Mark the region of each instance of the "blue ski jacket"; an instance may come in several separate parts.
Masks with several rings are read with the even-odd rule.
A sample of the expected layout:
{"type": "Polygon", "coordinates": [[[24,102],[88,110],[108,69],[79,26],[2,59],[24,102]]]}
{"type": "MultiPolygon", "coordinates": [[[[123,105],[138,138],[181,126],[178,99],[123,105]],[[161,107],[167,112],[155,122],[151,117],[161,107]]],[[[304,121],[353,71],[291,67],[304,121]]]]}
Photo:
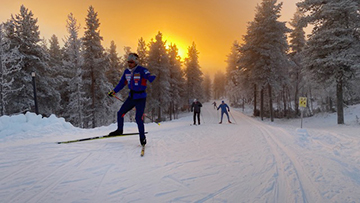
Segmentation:
{"type": "Polygon", "coordinates": [[[217,109],[218,111],[221,107],[221,112],[227,112],[227,108],[229,112],[229,110],[230,110],[228,105],[224,103],[222,103],[222,105],[221,103],[217,109]]]}
{"type": "Polygon", "coordinates": [[[147,86],[147,80],[151,82],[155,80],[156,76],[155,75],[151,75],[149,71],[144,67],[137,65],[133,70],[129,69],[126,69],[123,74],[118,84],[114,89],[114,92],[118,92],[124,88],[127,84],[130,90],[129,95],[132,99],[137,99],[146,98],[147,95],[145,91],[147,86]]]}

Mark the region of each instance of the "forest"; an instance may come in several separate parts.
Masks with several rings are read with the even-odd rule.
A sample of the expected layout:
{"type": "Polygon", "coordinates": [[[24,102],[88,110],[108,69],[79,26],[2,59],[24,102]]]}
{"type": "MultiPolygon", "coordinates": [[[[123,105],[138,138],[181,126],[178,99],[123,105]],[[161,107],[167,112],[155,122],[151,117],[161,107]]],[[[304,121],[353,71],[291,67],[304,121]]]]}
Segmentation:
{"type": "Polygon", "coordinates": [[[300,116],[300,111],[304,111],[305,116],[311,116],[319,112],[329,111],[337,112],[337,124],[344,124],[344,108],[348,105],[360,103],[359,87],[359,25],[359,2],[354,0],[346,0],[342,1],[332,0],[321,1],[311,0],[304,0],[297,3],[297,10],[289,23],[290,27],[284,22],[279,21],[282,4],[274,0],[263,0],[261,4],[257,6],[254,20],[248,24],[247,34],[243,36],[243,43],[234,42],[227,60],[226,76],[228,82],[226,90],[228,99],[234,104],[240,104],[253,103],[254,116],[267,117],[272,121],[276,118],[291,118],[300,116]],[[305,97],[307,101],[307,108],[299,107],[299,97],[305,97]],[[311,33],[306,35],[304,29],[308,27],[312,28],[311,33]]]}
{"type": "MultiPolygon", "coordinates": [[[[114,40],[108,49],[102,45],[103,36],[100,35],[100,20],[94,7],[89,6],[83,36],[79,36],[80,26],[72,13],[68,14],[66,27],[68,34],[64,40],[64,45],[60,47],[59,38],[54,34],[49,40],[41,38],[37,19],[29,9],[22,5],[18,14],[11,15],[7,22],[0,23],[0,115],[12,115],[31,111],[47,116],[54,114],[70,122],[75,126],[83,128],[91,128],[107,125],[114,122],[121,101],[109,97],[107,93],[118,83],[123,71],[127,68],[126,58],[129,53],[136,52],[139,56],[141,65],[146,67],[158,78],[147,87],[146,121],[160,121],[176,119],[180,113],[189,110],[189,106],[194,98],[204,102],[214,99],[227,99],[233,107],[241,107],[250,106],[253,110],[253,114],[262,118],[296,118],[302,110],[305,116],[311,116],[318,112],[331,111],[337,112],[339,124],[344,124],[344,116],[343,109],[348,105],[360,103],[359,56],[360,41],[359,36],[360,19],[358,2],[354,0],[337,1],[333,0],[322,1],[304,0],[297,4],[298,9],[290,23],[279,21],[282,4],[274,0],[264,0],[256,8],[254,19],[247,26],[247,32],[241,40],[234,40],[226,57],[227,66],[219,68],[213,79],[208,75],[204,75],[199,64],[199,52],[194,41],[188,48],[185,59],[180,58],[176,44],[167,44],[160,30],[149,43],[140,38],[136,49],[125,47],[123,56],[119,56],[114,40]],[[299,97],[307,97],[307,108],[299,107],[299,97]],[[307,35],[304,30],[308,26],[312,27],[311,33],[307,35]]],[[[118,94],[120,100],[127,98],[128,92],[124,90],[118,94]]],[[[130,112],[127,119],[132,120],[134,112],[130,112]]]]}
{"type": "MultiPolygon", "coordinates": [[[[21,6],[19,14],[14,15],[6,22],[1,24],[1,50],[0,54],[1,62],[0,94],[1,98],[0,115],[12,115],[29,111],[33,112],[37,111],[44,116],[55,115],[64,118],[76,126],[83,128],[92,128],[109,124],[115,121],[120,101],[108,97],[107,93],[114,88],[119,81],[123,71],[127,68],[127,54],[135,51],[139,56],[139,64],[148,68],[158,78],[147,89],[148,96],[146,117],[153,121],[159,121],[176,118],[179,112],[188,110],[189,101],[195,98],[208,101],[210,92],[203,90],[203,86],[210,88],[210,78],[203,76],[198,59],[198,53],[195,42],[188,49],[188,57],[182,61],[178,54],[178,49],[174,43],[167,46],[160,31],[148,44],[142,38],[138,40],[138,48],[132,52],[131,47],[124,47],[125,56],[118,56],[116,44],[112,41],[109,49],[105,49],[101,44],[103,38],[100,34],[99,28],[100,24],[97,12],[90,5],[87,16],[84,36],[80,37],[79,32],[80,26],[72,13],[68,14],[67,27],[68,35],[65,40],[64,46],[60,47],[58,38],[55,34],[48,41],[40,38],[40,31],[33,13],[26,6],[21,6]],[[35,80],[37,109],[34,101],[33,79],[35,80]]],[[[128,96],[128,91],[120,91],[119,100],[123,100],[128,96]]],[[[131,111],[128,116],[130,120],[134,117],[131,111]]]]}

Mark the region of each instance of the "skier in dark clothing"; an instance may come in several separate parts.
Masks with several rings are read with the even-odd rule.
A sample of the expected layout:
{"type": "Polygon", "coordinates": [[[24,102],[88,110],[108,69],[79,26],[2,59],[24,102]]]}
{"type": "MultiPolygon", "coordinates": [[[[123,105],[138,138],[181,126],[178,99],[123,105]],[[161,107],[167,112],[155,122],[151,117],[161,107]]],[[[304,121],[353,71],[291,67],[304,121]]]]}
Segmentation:
{"type": "Polygon", "coordinates": [[[147,81],[153,82],[155,80],[156,76],[150,74],[150,72],[144,67],[138,65],[138,55],[135,53],[130,53],[127,60],[128,64],[128,69],[125,70],[117,86],[107,94],[111,97],[121,90],[127,85],[130,90],[129,96],[123,104],[117,114],[117,129],[109,134],[111,136],[124,134],[123,133],[124,117],[126,113],[135,107],[136,109],[136,114],[135,119],[138,126],[140,142],[143,147],[146,143],[145,131],[144,127],[143,116],[145,108],[147,94],[146,94],[145,90],[147,86],[147,81]]]}
{"type": "Polygon", "coordinates": [[[214,105],[214,109],[218,108],[217,107],[215,100],[212,104],[214,105]]]}
{"type": "Polygon", "coordinates": [[[227,114],[228,122],[231,123],[229,116],[228,111],[230,112],[230,109],[228,105],[223,101],[222,102],[217,109],[218,111],[221,107],[221,121],[218,123],[221,124],[223,119],[223,115],[225,112],[226,116],[227,114]]]}
{"type": "Polygon", "coordinates": [[[196,116],[198,120],[198,125],[200,125],[200,116],[202,104],[195,99],[194,98],[194,102],[192,104],[191,108],[191,112],[194,112],[193,121],[194,119],[194,125],[196,125],[196,116]]]}

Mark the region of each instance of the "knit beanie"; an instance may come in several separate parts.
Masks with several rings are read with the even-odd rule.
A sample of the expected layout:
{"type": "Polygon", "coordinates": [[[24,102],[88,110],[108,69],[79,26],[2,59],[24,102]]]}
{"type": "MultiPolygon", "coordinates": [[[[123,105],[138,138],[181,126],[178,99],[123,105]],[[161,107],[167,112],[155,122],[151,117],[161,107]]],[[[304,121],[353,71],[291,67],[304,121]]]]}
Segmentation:
{"type": "Polygon", "coordinates": [[[134,61],[137,65],[138,63],[138,55],[135,53],[130,53],[128,57],[127,61],[134,61]]]}

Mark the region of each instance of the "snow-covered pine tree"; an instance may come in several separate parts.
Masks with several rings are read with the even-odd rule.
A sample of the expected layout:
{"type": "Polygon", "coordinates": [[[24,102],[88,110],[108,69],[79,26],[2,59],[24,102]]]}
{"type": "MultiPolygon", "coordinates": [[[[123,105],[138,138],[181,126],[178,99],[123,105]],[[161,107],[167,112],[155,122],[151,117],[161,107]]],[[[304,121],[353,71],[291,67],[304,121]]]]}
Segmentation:
{"type": "Polygon", "coordinates": [[[238,105],[238,103],[244,91],[244,90],[240,88],[238,62],[240,57],[239,46],[240,46],[238,41],[234,41],[229,55],[227,55],[227,61],[226,59],[227,64],[225,76],[226,76],[226,95],[229,100],[230,104],[234,105],[238,105]]]}
{"type": "Polygon", "coordinates": [[[24,84],[19,87],[15,87],[13,75],[18,73],[21,69],[22,58],[19,52],[18,47],[14,47],[9,38],[14,32],[14,26],[12,21],[8,21],[7,23],[0,24],[0,116],[5,115],[11,115],[14,109],[9,108],[13,98],[17,96],[24,87],[24,84]]]}
{"type": "MultiPolygon", "coordinates": [[[[49,68],[51,69],[51,73],[49,75],[54,81],[54,87],[60,94],[61,98],[63,98],[62,95],[63,95],[66,88],[64,88],[64,79],[62,76],[61,72],[63,71],[62,68],[62,59],[63,55],[59,43],[57,36],[54,34],[49,41],[50,45],[49,50],[48,48],[49,58],[49,68]]],[[[61,102],[57,112],[53,112],[57,115],[58,115],[62,114],[65,102],[61,102]]]]}
{"type": "Polygon", "coordinates": [[[212,94],[212,82],[211,78],[209,74],[205,74],[204,79],[203,85],[204,93],[204,102],[206,102],[210,101],[212,94]]]}
{"type": "Polygon", "coordinates": [[[119,81],[121,76],[122,71],[120,67],[120,59],[116,50],[116,46],[114,41],[111,41],[110,48],[108,51],[109,65],[109,70],[107,73],[107,77],[110,83],[114,85],[116,85],[119,81]]]}
{"type": "Polygon", "coordinates": [[[348,84],[348,80],[351,79],[359,68],[359,27],[360,27],[359,4],[359,0],[326,0],[322,1],[314,0],[304,0],[296,5],[303,11],[307,13],[304,19],[307,23],[312,24],[314,27],[304,51],[304,65],[311,73],[318,82],[329,85],[334,82],[336,87],[337,109],[337,124],[344,124],[343,99],[343,94],[344,85],[348,84]]]}
{"type": "Polygon", "coordinates": [[[253,92],[250,91],[253,89],[242,88],[241,77],[241,72],[238,70],[233,70],[232,73],[231,80],[229,81],[227,81],[227,83],[225,87],[226,91],[226,96],[232,106],[236,106],[237,107],[241,105],[245,99],[246,98],[251,98],[253,92]]]}
{"type": "MultiPolygon", "coordinates": [[[[290,84],[292,85],[293,93],[293,99],[295,111],[295,115],[299,115],[299,97],[301,90],[305,91],[303,86],[307,85],[310,88],[309,80],[305,85],[304,72],[302,61],[302,53],[306,43],[304,27],[306,27],[301,19],[304,17],[304,13],[298,9],[294,15],[293,19],[289,23],[293,28],[289,36],[290,40],[290,47],[291,49],[289,54],[290,62],[291,63],[289,72],[290,76],[290,84]]],[[[303,93],[302,96],[306,96],[303,93]]]]}
{"type": "Polygon", "coordinates": [[[147,58],[148,54],[147,47],[146,43],[143,38],[140,38],[138,42],[137,53],[139,57],[139,64],[142,66],[147,67],[148,65],[147,61],[149,60],[147,58]]]}
{"type": "Polygon", "coordinates": [[[56,112],[60,105],[60,95],[54,88],[54,81],[51,77],[51,70],[48,65],[48,55],[44,49],[40,45],[40,35],[39,28],[37,24],[37,19],[35,19],[33,13],[22,5],[20,9],[20,13],[13,16],[11,20],[14,22],[14,34],[12,38],[12,43],[19,48],[20,57],[22,58],[21,70],[13,77],[17,87],[24,85],[24,87],[17,97],[12,100],[12,104],[17,111],[12,113],[34,110],[34,103],[31,72],[36,72],[37,101],[38,100],[39,113],[45,115],[49,115],[56,112]]]}
{"type": "Polygon", "coordinates": [[[162,32],[157,32],[159,33],[155,36],[155,40],[152,39],[149,45],[148,67],[149,71],[157,77],[155,81],[151,84],[150,99],[148,99],[152,102],[148,102],[150,109],[152,109],[152,113],[157,115],[157,120],[161,121],[166,119],[162,116],[163,112],[167,111],[171,100],[170,93],[170,68],[169,57],[167,53],[166,46],[166,41],[164,42],[162,38],[162,32]]]}
{"type": "Polygon", "coordinates": [[[219,70],[218,70],[215,75],[214,78],[214,83],[213,87],[214,95],[214,99],[221,99],[226,96],[225,85],[226,87],[226,74],[223,72],[219,70]]]}
{"type": "MultiPolygon", "coordinates": [[[[118,83],[122,75],[122,71],[120,65],[120,59],[116,50],[116,46],[114,41],[111,41],[110,48],[107,52],[108,57],[109,59],[109,69],[106,74],[109,82],[114,86],[116,86],[118,83]]],[[[118,103],[119,101],[112,100],[110,104],[112,109],[114,110],[118,108],[118,103]]],[[[116,113],[113,113],[111,117],[111,119],[114,123],[116,121],[117,115],[116,113]]],[[[112,111],[115,112],[117,111],[112,111]]]]}
{"type": "Polygon", "coordinates": [[[109,65],[103,46],[101,45],[102,37],[99,30],[100,24],[98,14],[91,5],[88,10],[84,35],[82,39],[84,51],[84,63],[82,68],[83,70],[83,87],[87,96],[90,100],[89,103],[83,104],[83,107],[89,111],[85,113],[84,120],[85,119],[84,127],[91,128],[109,124],[109,114],[114,111],[110,107],[110,101],[106,93],[113,87],[108,81],[106,77],[106,73],[109,65]]]}
{"type": "MultiPolygon", "coordinates": [[[[132,53],[131,48],[132,47],[125,46],[123,50],[124,51],[124,55],[121,57],[120,58],[120,75],[122,76],[123,73],[125,69],[129,68],[128,67],[127,59],[130,53],[132,53]]],[[[125,102],[125,100],[128,96],[129,95],[129,91],[128,90],[124,90],[122,91],[121,91],[117,94],[120,94],[120,96],[125,102]]],[[[133,120],[132,117],[135,117],[130,114],[132,114],[131,110],[128,114],[131,118],[131,122],[133,120]]],[[[114,88],[116,84],[117,85],[120,79],[119,77],[118,80],[115,84],[113,84],[114,88]]],[[[127,89],[127,87],[124,88],[127,89]]],[[[141,63],[140,64],[141,66],[141,63]]]]}
{"type": "Polygon", "coordinates": [[[169,112],[170,120],[172,119],[172,114],[173,116],[174,120],[179,112],[179,109],[182,105],[187,103],[186,98],[184,101],[183,97],[185,93],[185,81],[183,77],[184,74],[181,68],[181,59],[178,53],[178,49],[176,45],[177,44],[171,44],[170,43],[168,52],[169,56],[169,60],[170,78],[170,97],[171,99],[169,108],[169,112]]]}
{"type": "Polygon", "coordinates": [[[63,61],[62,70],[61,74],[63,78],[64,91],[62,95],[63,111],[62,115],[66,120],[70,122],[75,126],[84,127],[83,117],[84,111],[83,104],[90,102],[85,95],[82,79],[82,68],[83,60],[81,50],[81,41],[79,38],[79,32],[80,26],[72,13],[70,13],[66,22],[66,27],[68,32],[68,36],[66,37],[64,46],[63,51],[63,61]]]}
{"type": "Polygon", "coordinates": [[[240,57],[240,53],[239,50],[240,45],[238,41],[234,41],[232,45],[231,50],[229,55],[227,55],[227,61],[226,59],[227,64],[226,71],[226,77],[227,83],[232,80],[233,80],[233,71],[237,71],[238,69],[238,62],[240,57]]]}
{"type": "Polygon", "coordinates": [[[288,45],[286,34],[291,31],[286,27],[285,22],[278,22],[282,5],[282,3],[277,4],[277,0],[263,0],[260,6],[258,5],[257,7],[254,21],[250,22],[248,28],[247,33],[244,37],[244,43],[240,48],[241,54],[239,67],[243,68],[243,71],[250,83],[248,85],[252,86],[255,84],[263,90],[267,89],[269,100],[269,108],[271,121],[273,121],[273,93],[280,90],[287,82],[286,79],[288,75],[287,69],[289,64],[287,56],[288,45]]]}
{"type": "Polygon", "coordinates": [[[49,50],[50,60],[49,65],[52,67],[56,67],[60,66],[62,58],[62,52],[59,44],[58,37],[54,34],[49,41],[50,45],[49,50]]]}
{"type": "Polygon", "coordinates": [[[185,60],[185,74],[186,82],[187,100],[191,103],[193,99],[202,100],[203,98],[204,92],[202,87],[203,78],[203,74],[200,67],[199,62],[199,52],[197,51],[195,42],[193,42],[191,46],[188,47],[187,59],[186,57],[185,60]]]}
{"type": "MultiPolygon", "coordinates": [[[[137,53],[139,57],[139,64],[142,66],[147,68],[148,66],[148,47],[144,39],[141,37],[138,41],[137,53]]],[[[151,90],[152,92],[152,88],[149,86],[146,91],[149,96],[147,99],[146,103],[147,108],[145,110],[145,114],[152,115],[151,110],[153,108],[149,107],[152,106],[153,103],[151,95],[152,95],[151,90]]],[[[152,123],[155,120],[154,117],[145,116],[147,117],[144,117],[145,122],[147,118],[150,118],[152,123]]]]}

